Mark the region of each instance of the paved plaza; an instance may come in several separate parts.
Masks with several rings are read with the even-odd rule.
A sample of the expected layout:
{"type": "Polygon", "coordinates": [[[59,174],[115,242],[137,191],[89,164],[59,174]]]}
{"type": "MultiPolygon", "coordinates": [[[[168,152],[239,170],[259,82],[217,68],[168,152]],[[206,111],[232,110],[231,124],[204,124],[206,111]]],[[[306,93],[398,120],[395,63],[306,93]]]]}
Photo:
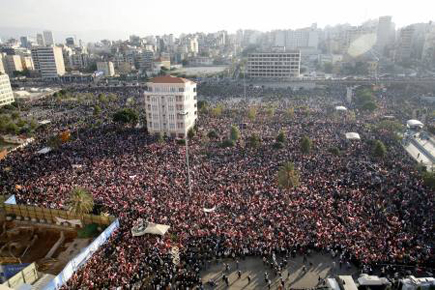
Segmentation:
{"type": "MultiPolygon", "coordinates": [[[[241,289],[245,290],[254,289],[269,289],[265,281],[265,272],[267,271],[272,284],[270,289],[282,289],[279,276],[274,274],[273,269],[263,263],[262,258],[256,258],[250,257],[243,260],[239,260],[239,268],[242,275],[238,278],[236,262],[232,259],[228,259],[213,263],[212,265],[202,272],[202,282],[206,283],[211,280],[215,281],[217,285],[213,287],[207,284],[205,289],[241,289]],[[222,279],[223,273],[229,277],[229,287],[222,279]],[[230,266],[230,271],[225,271],[224,263],[228,263],[230,266]],[[248,274],[251,278],[251,282],[248,284],[248,274]]],[[[354,266],[349,267],[344,265],[340,268],[338,259],[332,259],[331,255],[313,253],[304,264],[302,255],[289,260],[289,264],[282,272],[282,276],[285,282],[285,289],[307,289],[322,286],[322,282],[319,282],[319,276],[321,279],[339,274],[342,275],[349,275],[358,274],[358,269],[354,266]],[[305,264],[306,271],[302,270],[305,264]]]]}

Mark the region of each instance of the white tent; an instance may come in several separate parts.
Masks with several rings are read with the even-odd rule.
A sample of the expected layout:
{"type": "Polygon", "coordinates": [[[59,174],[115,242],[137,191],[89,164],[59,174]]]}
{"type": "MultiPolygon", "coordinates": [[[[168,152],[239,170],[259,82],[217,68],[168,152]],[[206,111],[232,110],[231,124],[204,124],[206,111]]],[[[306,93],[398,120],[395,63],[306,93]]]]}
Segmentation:
{"type": "Polygon", "coordinates": [[[46,154],[50,152],[51,151],[53,150],[49,147],[46,147],[36,152],[39,154],[46,154]]]}
{"type": "Polygon", "coordinates": [[[420,128],[420,130],[423,126],[423,123],[417,120],[413,119],[407,121],[407,127],[412,129],[415,128],[420,128]]]}
{"type": "Polygon", "coordinates": [[[359,134],[355,132],[349,132],[344,135],[346,135],[346,139],[351,140],[359,140],[361,139],[359,134]]]}
{"type": "Polygon", "coordinates": [[[337,111],[347,111],[347,108],[343,106],[336,106],[335,109],[337,111]]]}
{"type": "Polygon", "coordinates": [[[145,233],[153,234],[162,236],[167,232],[170,227],[171,226],[161,224],[149,223],[148,224],[148,225],[146,229],[145,228],[145,233]]]}
{"type": "Polygon", "coordinates": [[[159,235],[163,236],[168,230],[171,226],[161,224],[157,224],[149,222],[145,222],[141,219],[138,219],[135,224],[131,230],[133,236],[141,236],[145,234],[150,234],[159,235]]]}

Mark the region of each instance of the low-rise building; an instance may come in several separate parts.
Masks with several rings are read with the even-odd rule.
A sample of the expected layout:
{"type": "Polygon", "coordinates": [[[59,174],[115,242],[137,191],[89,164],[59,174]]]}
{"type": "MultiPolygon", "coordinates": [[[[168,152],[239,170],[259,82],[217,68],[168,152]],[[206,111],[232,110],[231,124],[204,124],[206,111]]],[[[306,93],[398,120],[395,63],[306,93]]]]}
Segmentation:
{"type": "Polygon", "coordinates": [[[196,83],[188,79],[170,76],[160,76],[152,79],[147,84],[147,89],[144,94],[145,96],[145,107],[147,122],[148,133],[159,133],[175,137],[185,137],[189,129],[193,127],[197,118],[197,100],[196,83]]]}

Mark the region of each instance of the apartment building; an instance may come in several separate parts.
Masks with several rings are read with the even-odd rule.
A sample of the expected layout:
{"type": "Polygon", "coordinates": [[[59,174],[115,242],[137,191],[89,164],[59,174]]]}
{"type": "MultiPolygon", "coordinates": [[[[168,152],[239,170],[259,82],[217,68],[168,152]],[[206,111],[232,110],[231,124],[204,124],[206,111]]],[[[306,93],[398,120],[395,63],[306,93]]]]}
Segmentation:
{"type": "Polygon", "coordinates": [[[168,136],[177,137],[185,137],[189,129],[193,127],[197,118],[197,100],[196,83],[188,79],[170,76],[159,76],[150,80],[147,84],[147,88],[145,92],[145,104],[148,132],[152,134],[159,132],[168,136]]]}
{"type": "Polygon", "coordinates": [[[288,51],[286,52],[267,52],[253,53],[249,54],[248,58],[247,69],[247,73],[250,78],[290,78],[299,77],[300,73],[301,54],[300,51],[288,51]]]}
{"type": "Polygon", "coordinates": [[[115,75],[115,73],[114,66],[112,62],[97,62],[97,71],[100,71],[104,73],[104,76],[106,76],[110,77],[115,75]]]}
{"type": "Polygon", "coordinates": [[[8,75],[0,73],[0,107],[10,104],[14,102],[14,97],[12,89],[8,75]]]}
{"type": "Polygon", "coordinates": [[[53,46],[48,47],[36,47],[31,50],[32,57],[34,66],[36,70],[40,73],[43,79],[48,79],[55,80],[64,75],[65,73],[65,67],[62,49],[59,47],[53,46]]]}

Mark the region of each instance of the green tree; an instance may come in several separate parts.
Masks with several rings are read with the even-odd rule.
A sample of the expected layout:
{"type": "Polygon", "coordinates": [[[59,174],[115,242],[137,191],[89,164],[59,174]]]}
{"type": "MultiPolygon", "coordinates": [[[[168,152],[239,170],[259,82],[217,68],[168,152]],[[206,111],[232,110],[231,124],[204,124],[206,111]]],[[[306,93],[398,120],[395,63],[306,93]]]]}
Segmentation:
{"type": "Polygon", "coordinates": [[[138,113],[134,110],[131,108],[126,108],[120,110],[113,115],[113,122],[123,124],[132,124],[132,125],[136,124],[139,118],[138,113]]]}
{"type": "Polygon", "coordinates": [[[208,132],[207,137],[211,139],[217,139],[219,137],[216,131],[214,130],[212,130],[208,132]]]}
{"type": "Polygon", "coordinates": [[[273,107],[269,107],[266,109],[266,113],[269,118],[273,117],[273,116],[275,112],[275,108],[273,107]]]}
{"type": "Polygon", "coordinates": [[[386,155],[386,148],[384,144],[380,140],[376,140],[374,143],[373,148],[373,154],[375,157],[382,158],[386,155]]]}
{"type": "Polygon", "coordinates": [[[288,108],[287,112],[287,116],[290,118],[293,118],[295,114],[295,111],[293,107],[289,107],[291,108],[288,108]]]}
{"type": "Polygon", "coordinates": [[[164,141],[163,135],[159,132],[157,132],[156,135],[156,141],[159,143],[163,143],[164,141]]]}
{"type": "Polygon", "coordinates": [[[233,147],[235,144],[235,142],[234,141],[230,139],[227,139],[225,140],[219,145],[223,148],[233,147]]]}
{"type": "Polygon", "coordinates": [[[98,96],[98,99],[100,103],[106,104],[108,101],[108,99],[105,94],[100,93],[98,96]]]}
{"type": "Polygon", "coordinates": [[[332,147],[327,150],[332,154],[336,156],[339,156],[340,155],[340,151],[339,148],[335,147],[332,147]]]}
{"type": "Polygon", "coordinates": [[[188,139],[190,140],[195,136],[195,132],[193,127],[189,129],[187,133],[188,139]]]}
{"type": "Polygon", "coordinates": [[[280,131],[276,138],[276,142],[280,143],[284,143],[285,141],[285,135],[283,131],[280,131]]]}
{"type": "Polygon", "coordinates": [[[299,186],[300,182],[300,180],[299,182],[300,176],[299,171],[295,169],[294,164],[290,162],[285,162],[279,169],[277,176],[278,185],[283,188],[289,191],[294,188],[299,186]]]}
{"type": "Polygon", "coordinates": [[[254,133],[249,137],[248,142],[248,146],[252,147],[253,148],[258,148],[261,144],[261,140],[257,134],[254,133]]]}
{"type": "Polygon", "coordinates": [[[312,141],[306,136],[302,137],[300,144],[301,145],[301,149],[302,153],[307,154],[309,154],[311,150],[312,145],[312,141]]]}
{"type": "Polygon", "coordinates": [[[235,143],[239,138],[239,134],[240,136],[239,129],[235,126],[231,126],[230,135],[230,139],[234,141],[235,143]]]}
{"type": "Polygon", "coordinates": [[[6,132],[9,134],[17,135],[19,131],[19,128],[15,123],[11,122],[7,124],[5,128],[6,132]]]}
{"type": "Polygon", "coordinates": [[[98,105],[94,105],[93,110],[94,108],[93,112],[94,116],[96,116],[100,115],[101,111],[101,109],[98,105]]]}
{"type": "Polygon", "coordinates": [[[203,111],[207,109],[208,105],[208,103],[204,100],[200,100],[197,102],[197,106],[198,110],[202,112],[203,111]]]}
{"type": "Polygon", "coordinates": [[[70,193],[70,196],[68,202],[69,207],[69,211],[82,217],[86,214],[89,214],[93,209],[94,205],[94,201],[92,196],[89,191],[83,188],[79,187],[75,187],[70,193]]]}
{"type": "Polygon", "coordinates": [[[251,107],[248,109],[247,116],[250,119],[248,120],[254,121],[256,117],[257,113],[257,109],[255,107],[251,107]]]}
{"type": "Polygon", "coordinates": [[[423,172],[422,177],[425,185],[432,189],[433,190],[435,190],[435,173],[433,172],[423,172]]]}
{"type": "Polygon", "coordinates": [[[21,115],[17,112],[12,112],[11,114],[11,118],[14,120],[18,119],[20,116],[21,115]]]}
{"type": "Polygon", "coordinates": [[[211,112],[213,117],[218,117],[222,115],[223,110],[223,106],[220,104],[218,105],[214,108],[213,108],[211,112]]]}

